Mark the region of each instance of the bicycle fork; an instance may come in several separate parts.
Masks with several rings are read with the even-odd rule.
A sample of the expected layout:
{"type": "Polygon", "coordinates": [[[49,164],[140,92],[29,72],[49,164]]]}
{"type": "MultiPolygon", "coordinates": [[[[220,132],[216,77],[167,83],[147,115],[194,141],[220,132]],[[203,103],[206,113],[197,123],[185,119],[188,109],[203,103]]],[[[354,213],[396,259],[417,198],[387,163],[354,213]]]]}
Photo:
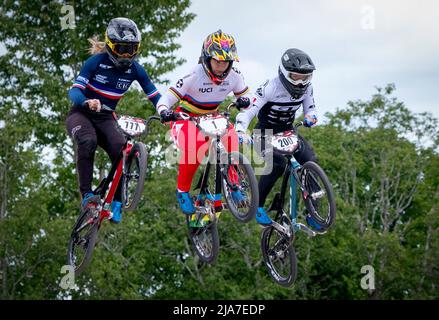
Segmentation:
{"type": "MultiPolygon", "coordinates": [[[[273,222],[272,226],[280,232],[284,233],[289,237],[296,232],[300,230],[304,231],[307,235],[311,237],[315,237],[316,233],[303,223],[297,222],[297,204],[296,191],[297,183],[299,180],[297,172],[301,166],[294,157],[291,157],[290,162],[290,175],[289,179],[290,183],[289,187],[290,195],[290,211],[289,215],[290,223],[289,227],[283,226],[278,223],[274,221],[273,222]]],[[[301,192],[303,192],[301,185],[301,192]]]]}
{"type": "Polygon", "coordinates": [[[221,190],[221,168],[218,160],[221,153],[221,146],[217,146],[218,141],[211,141],[209,148],[209,153],[207,162],[206,167],[197,184],[194,190],[199,189],[201,190],[195,202],[195,208],[201,215],[200,217],[204,215],[208,215],[212,221],[219,217],[223,208],[221,198],[222,193],[221,190]],[[209,192],[208,179],[211,169],[215,170],[215,180],[214,193],[212,194],[209,192]],[[213,208],[207,208],[205,204],[206,199],[212,203],[213,208]]]}
{"type": "MultiPolygon", "coordinates": [[[[291,167],[290,172],[290,215],[293,229],[296,231],[302,230],[311,237],[315,237],[316,233],[307,226],[305,224],[297,222],[297,208],[296,189],[296,185],[299,180],[297,172],[301,166],[293,156],[290,160],[291,167]]],[[[302,185],[300,186],[302,193],[303,191],[302,185]]]]}

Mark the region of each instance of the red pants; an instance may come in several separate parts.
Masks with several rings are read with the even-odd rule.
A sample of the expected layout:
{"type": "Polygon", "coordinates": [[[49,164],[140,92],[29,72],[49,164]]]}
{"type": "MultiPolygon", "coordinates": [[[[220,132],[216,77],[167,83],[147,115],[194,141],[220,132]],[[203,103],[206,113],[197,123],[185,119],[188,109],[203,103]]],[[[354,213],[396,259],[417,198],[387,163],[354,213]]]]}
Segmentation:
{"type": "MultiPolygon", "coordinates": [[[[172,136],[177,146],[181,151],[178,176],[177,181],[177,187],[179,191],[184,192],[190,191],[191,184],[196,171],[204,157],[206,156],[209,146],[209,138],[204,136],[192,121],[188,120],[180,120],[175,122],[170,122],[171,132],[172,136]]],[[[232,124],[231,123],[227,134],[222,137],[221,140],[228,152],[238,151],[238,138],[236,133],[232,124]]],[[[230,172],[232,180],[237,180],[236,171],[234,170],[234,175],[230,172]]]]}

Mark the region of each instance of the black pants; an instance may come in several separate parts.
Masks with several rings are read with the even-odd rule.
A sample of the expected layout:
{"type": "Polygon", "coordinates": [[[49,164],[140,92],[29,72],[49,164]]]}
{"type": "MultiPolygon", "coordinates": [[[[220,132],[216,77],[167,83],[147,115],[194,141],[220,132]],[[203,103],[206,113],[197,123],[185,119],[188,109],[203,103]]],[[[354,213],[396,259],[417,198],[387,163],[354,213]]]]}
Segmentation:
{"type": "MultiPolygon", "coordinates": [[[[74,141],[77,147],[77,154],[76,163],[78,172],[80,189],[81,195],[92,191],[93,169],[95,151],[98,145],[104,149],[113,163],[120,153],[126,141],[126,139],[118,129],[116,120],[111,113],[91,113],[74,107],[70,111],[66,120],[66,126],[68,134],[74,141]]],[[[114,200],[121,201],[121,185],[120,183],[114,196],[114,200]]]]}
{"type": "MultiPolygon", "coordinates": [[[[259,207],[263,207],[267,197],[277,180],[283,175],[287,161],[284,155],[274,150],[272,156],[273,162],[272,165],[267,167],[267,171],[260,177],[258,185],[259,193],[259,207]]],[[[317,158],[315,153],[311,146],[303,137],[299,135],[299,140],[300,146],[298,150],[294,155],[295,159],[302,165],[308,161],[312,161],[317,162],[317,158]]],[[[263,138],[261,142],[255,145],[256,150],[265,150],[265,142],[263,138]]],[[[288,130],[292,128],[272,128],[274,134],[288,130]]],[[[268,128],[262,128],[258,125],[256,125],[255,129],[260,129],[262,134],[264,134],[264,129],[270,129],[268,128]]],[[[270,155],[264,159],[270,162],[271,155],[270,155]]],[[[257,142],[260,139],[256,139],[257,142]]]]}

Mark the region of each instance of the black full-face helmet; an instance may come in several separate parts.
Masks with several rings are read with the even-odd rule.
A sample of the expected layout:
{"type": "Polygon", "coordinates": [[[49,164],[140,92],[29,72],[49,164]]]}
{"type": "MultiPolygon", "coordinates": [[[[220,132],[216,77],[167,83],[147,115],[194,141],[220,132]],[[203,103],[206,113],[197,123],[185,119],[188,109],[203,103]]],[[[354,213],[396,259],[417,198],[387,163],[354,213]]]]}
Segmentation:
{"type": "Polygon", "coordinates": [[[126,69],[131,66],[132,63],[140,50],[141,34],[135,23],[128,18],[113,18],[109,23],[105,33],[105,47],[111,60],[117,68],[126,69]]]}
{"type": "Polygon", "coordinates": [[[284,87],[293,97],[297,99],[304,94],[311,81],[315,66],[310,57],[304,52],[296,48],[292,48],[287,50],[282,56],[279,68],[279,77],[284,87]]]}

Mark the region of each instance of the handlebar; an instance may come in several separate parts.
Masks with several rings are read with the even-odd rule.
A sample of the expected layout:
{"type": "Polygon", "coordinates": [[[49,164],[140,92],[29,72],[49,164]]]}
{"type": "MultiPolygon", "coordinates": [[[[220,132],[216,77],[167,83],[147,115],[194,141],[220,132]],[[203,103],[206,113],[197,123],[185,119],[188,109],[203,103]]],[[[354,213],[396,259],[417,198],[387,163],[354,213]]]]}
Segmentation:
{"type": "Polygon", "coordinates": [[[293,130],[296,132],[299,127],[304,125],[304,122],[302,121],[299,122],[293,125],[293,130]]]}
{"type": "Polygon", "coordinates": [[[113,112],[116,111],[106,105],[105,104],[101,104],[101,110],[113,112]]]}
{"type": "Polygon", "coordinates": [[[227,112],[229,112],[232,107],[237,107],[236,103],[234,102],[230,103],[226,108],[227,112]]]}
{"type": "MultiPolygon", "coordinates": [[[[151,116],[144,120],[142,119],[145,125],[145,129],[143,134],[141,135],[148,135],[149,133],[149,126],[152,121],[159,121],[161,120],[159,116],[151,116]]],[[[115,112],[113,109],[108,106],[104,104],[101,105],[101,110],[113,112],[115,112]]]]}
{"type": "Polygon", "coordinates": [[[145,126],[145,130],[143,134],[144,135],[148,135],[149,133],[149,126],[150,122],[153,122],[151,121],[156,120],[160,122],[160,120],[161,120],[159,116],[152,116],[148,117],[145,121],[144,119],[145,126]]]}
{"type": "MultiPolygon", "coordinates": [[[[188,114],[184,112],[174,112],[174,114],[176,118],[176,120],[189,120],[193,121],[198,126],[196,118],[191,116],[188,114]]],[[[157,121],[161,121],[161,118],[158,116],[151,116],[144,120],[143,119],[146,129],[145,127],[144,135],[148,135],[149,131],[149,126],[151,122],[155,120],[157,121]]],[[[228,120],[230,116],[230,112],[231,108],[236,107],[236,103],[232,102],[226,108],[226,112],[225,110],[224,115],[228,120]]],[[[105,111],[111,112],[115,112],[115,110],[104,104],[101,104],[101,108],[100,111],[96,111],[96,112],[105,111]]]]}
{"type": "MultiPolygon", "coordinates": [[[[176,115],[176,120],[190,120],[196,122],[196,118],[191,116],[188,114],[184,112],[174,112],[175,117],[176,115]]],[[[226,110],[227,111],[223,112],[224,116],[228,119],[230,115],[230,113],[229,112],[232,107],[236,107],[236,103],[235,102],[231,102],[226,108],[226,110]]]]}

